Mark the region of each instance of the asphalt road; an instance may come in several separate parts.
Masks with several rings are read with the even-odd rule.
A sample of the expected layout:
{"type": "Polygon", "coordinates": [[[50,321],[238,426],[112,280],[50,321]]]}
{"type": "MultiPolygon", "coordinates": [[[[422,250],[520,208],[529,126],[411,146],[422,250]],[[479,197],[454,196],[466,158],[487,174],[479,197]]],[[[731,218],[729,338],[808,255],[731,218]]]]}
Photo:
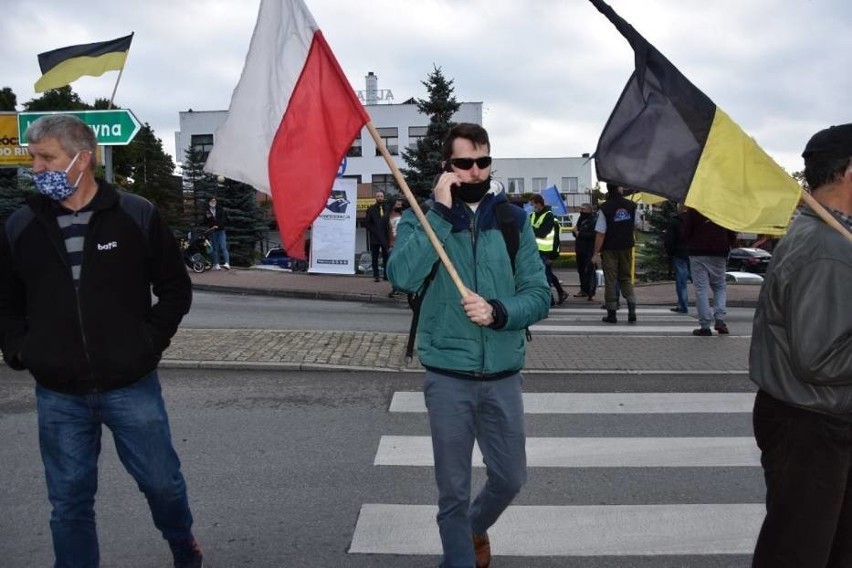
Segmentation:
{"type": "Polygon", "coordinates": [[[253,295],[243,295],[194,291],[192,308],[180,325],[185,328],[206,329],[223,329],[320,330],[393,332],[407,332],[410,324],[411,312],[403,300],[399,304],[312,300],[253,295]]]}
{"type": "MultiPolygon", "coordinates": [[[[381,439],[386,436],[428,436],[425,414],[389,412],[394,393],[419,391],[421,378],[418,374],[327,373],[169,370],[162,374],[175,443],[182,460],[206,567],[422,567],[438,565],[435,554],[348,553],[358,531],[364,504],[434,505],[436,499],[431,467],[374,465],[381,439]]],[[[530,467],[529,482],[514,505],[564,507],[717,504],[762,504],[764,487],[759,466],[741,467],[530,467]]],[[[49,511],[38,452],[32,386],[30,376],[0,366],[0,476],[4,481],[0,496],[0,565],[11,568],[51,565],[49,511]]],[[[712,414],[679,412],[624,414],[527,414],[527,433],[529,438],[570,437],[595,438],[750,437],[750,414],[741,412],[712,414]]],[[[151,523],[144,500],[118,462],[108,433],[104,438],[97,509],[104,567],[143,568],[171,565],[168,550],[151,523]]],[[[635,393],[752,393],[753,387],[743,376],[601,376],[539,375],[526,378],[526,393],[617,393],[628,402],[635,393]]],[[[494,568],[582,567],[729,568],[749,566],[748,554],[659,555],[650,550],[639,554],[587,554],[564,556],[496,556],[494,568]]],[[[553,535],[553,541],[571,541],[572,534],[553,535]]],[[[480,467],[474,476],[477,487],[484,477],[480,467]]]]}
{"type": "MultiPolygon", "coordinates": [[[[181,324],[186,329],[248,329],[354,331],[408,333],[412,313],[402,299],[396,304],[329,301],[205,292],[195,291],[192,308],[181,324]]],[[[694,306],[689,315],[673,314],[664,306],[640,306],[640,322],[634,326],[613,326],[601,322],[604,311],[596,304],[588,306],[560,306],[552,309],[549,317],[533,329],[533,333],[579,334],[612,333],[654,333],[660,335],[688,335],[698,324],[694,306]]],[[[728,308],[727,322],[732,334],[741,336],[750,335],[754,308],[728,308]]],[[[619,311],[619,319],[626,320],[626,309],[619,311]]]]}

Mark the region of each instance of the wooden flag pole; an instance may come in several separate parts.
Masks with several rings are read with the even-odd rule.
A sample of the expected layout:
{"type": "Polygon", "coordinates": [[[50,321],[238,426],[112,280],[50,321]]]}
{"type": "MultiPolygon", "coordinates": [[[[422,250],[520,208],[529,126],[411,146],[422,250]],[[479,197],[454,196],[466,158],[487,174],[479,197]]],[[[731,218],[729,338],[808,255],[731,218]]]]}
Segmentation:
{"type": "Polygon", "coordinates": [[[442,263],[459,291],[462,297],[467,297],[470,293],[463,283],[455,268],[450,260],[419,205],[415,197],[408,186],[401,172],[388,151],[382,138],[370,120],[366,125],[377,147],[391,170],[394,177],[404,194],[442,263]]]}
{"type": "Polygon", "coordinates": [[[845,227],[833,216],[818,202],[814,199],[812,195],[806,191],[802,189],[802,199],[823,221],[846,237],[852,243],[852,233],[845,227]]]}

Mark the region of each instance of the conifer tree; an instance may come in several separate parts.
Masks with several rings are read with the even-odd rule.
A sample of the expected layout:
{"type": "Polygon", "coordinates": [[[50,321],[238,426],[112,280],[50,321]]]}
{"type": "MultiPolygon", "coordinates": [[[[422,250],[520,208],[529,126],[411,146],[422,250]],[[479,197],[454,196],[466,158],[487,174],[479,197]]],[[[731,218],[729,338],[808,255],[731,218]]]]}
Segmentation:
{"type": "Polygon", "coordinates": [[[225,178],[216,188],[217,207],[223,207],[226,213],[228,222],[226,232],[231,264],[239,266],[250,266],[258,260],[259,253],[257,251],[258,243],[264,239],[269,227],[269,223],[265,211],[258,206],[256,198],[257,192],[252,186],[225,178]]]}
{"type": "Polygon", "coordinates": [[[426,135],[417,141],[415,149],[405,148],[402,153],[402,158],[408,167],[401,170],[409,187],[418,199],[428,198],[431,193],[435,177],[441,172],[442,146],[450,130],[456,124],[450,120],[461,106],[454,97],[453,81],[447,79],[437,65],[422,84],[427,88],[429,99],[415,99],[419,112],[429,118],[426,135]]]}

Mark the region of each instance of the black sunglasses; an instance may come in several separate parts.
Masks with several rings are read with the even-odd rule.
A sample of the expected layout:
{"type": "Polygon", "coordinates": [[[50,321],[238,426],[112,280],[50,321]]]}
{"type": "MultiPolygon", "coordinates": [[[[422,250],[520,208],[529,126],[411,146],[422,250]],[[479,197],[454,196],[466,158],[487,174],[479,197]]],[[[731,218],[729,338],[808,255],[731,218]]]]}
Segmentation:
{"type": "Polygon", "coordinates": [[[492,162],[492,159],[489,155],[477,158],[454,158],[449,161],[453,166],[462,170],[469,170],[474,166],[474,162],[479,169],[484,169],[490,166],[492,162]]]}

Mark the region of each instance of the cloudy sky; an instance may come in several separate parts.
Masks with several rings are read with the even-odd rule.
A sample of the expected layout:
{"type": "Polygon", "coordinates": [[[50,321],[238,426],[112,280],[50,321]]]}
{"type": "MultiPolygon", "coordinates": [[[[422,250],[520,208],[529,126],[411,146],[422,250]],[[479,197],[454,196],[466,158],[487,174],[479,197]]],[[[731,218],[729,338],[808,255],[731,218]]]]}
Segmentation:
{"type": "MultiPolygon", "coordinates": [[[[594,150],[597,139],[633,67],[632,50],[606,19],[584,0],[306,0],[355,91],[364,89],[364,76],[371,71],[379,77],[379,89],[391,89],[396,102],[427,96],[422,83],[435,64],[453,81],[458,101],[481,101],[495,157],[572,157],[594,150]]],[[[788,171],[801,169],[800,151],[811,134],[825,126],[852,121],[852,1],[839,0],[610,0],[610,5],[650,41],[788,171]]],[[[141,121],[149,123],[172,156],[179,111],[226,109],[241,71],[261,0],[89,0],[81,4],[62,0],[3,0],[0,34],[4,51],[0,63],[0,87],[12,87],[20,104],[34,98],[33,84],[40,76],[36,54],[69,45],[107,40],[136,32],[115,103],[132,110],[141,121]]],[[[99,78],[84,77],[71,85],[86,103],[111,94],[118,73],[112,71],[99,78]]]]}

